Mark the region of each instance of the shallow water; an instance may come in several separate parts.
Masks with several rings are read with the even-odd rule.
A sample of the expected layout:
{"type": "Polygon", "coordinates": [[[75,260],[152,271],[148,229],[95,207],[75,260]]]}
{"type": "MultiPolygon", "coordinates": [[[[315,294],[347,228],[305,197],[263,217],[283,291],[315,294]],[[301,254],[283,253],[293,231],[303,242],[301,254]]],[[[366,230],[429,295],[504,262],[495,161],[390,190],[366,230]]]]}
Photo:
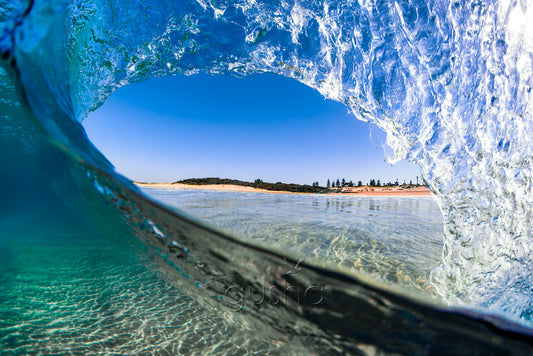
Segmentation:
{"type": "Polygon", "coordinates": [[[264,341],[258,340],[254,335],[229,324],[220,316],[200,306],[163,278],[141,252],[119,242],[111,242],[96,231],[79,231],[75,233],[52,217],[32,214],[2,220],[4,229],[0,239],[0,354],[94,354],[98,353],[139,354],[171,354],[202,355],[214,353],[243,355],[251,352],[261,354],[282,352],[283,348],[275,347],[264,341]],[[44,228],[38,235],[30,228],[20,229],[29,220],[44,228]]]}
{"type": "Polygon", "coordinates": [[[142,188],[145,193],[170,207],[179,209],[192,217],[207,222],[212,226],[237,236],[290,251],[304,259],[309,258],[343,270],[363,272],[379,279],[434,294],[428,279],[431,271],[437,267],[442,256],[443,226],[442,215],[433,197],[369,197],[281,194],[216,191],[188,189],[142,188]]]}

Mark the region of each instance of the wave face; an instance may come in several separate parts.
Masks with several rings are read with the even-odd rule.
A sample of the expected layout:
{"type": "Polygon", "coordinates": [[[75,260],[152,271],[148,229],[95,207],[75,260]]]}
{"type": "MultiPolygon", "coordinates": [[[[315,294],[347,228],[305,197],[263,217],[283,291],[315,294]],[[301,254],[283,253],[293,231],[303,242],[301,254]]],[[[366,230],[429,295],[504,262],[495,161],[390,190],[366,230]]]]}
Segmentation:
{"type": "Polygon", "coordinates": [[[416,345],[448,345],[452,326],[464,325],[453,340],[465,350],[517,350],[527,351],[528,332],[497,317],[432,306],[375,285],[370,281],[302,263],[300,274],[285,273],[299,263],[298,256],[289,256],[212,231],[148,200],[126,179],[117,175],[108,161],[89,142],[80,124],[90,111],[97,109],[115,89],[133,82],[180,73],[191,74],[201,71],[216,74],[246,75],[257,72],[270,72],[293,78],[350,107],[357,118],[373,122],[386,132],[392,162],[404,158],[419,164],[441,208],[446,225],[442,264],[432,274],[432,283],[447,303],[465,304],[528,321],[532,313],[533,255],[531,245],[533,213],[532,176],[533,29],[528,19],[533,17],[533,5],[529,2],[365,1],[138,1],[14,1],[0,0],[0,48],[4,70],[0,70],[2,128],[0,133],[2,176],[4,209],[29,206],[33,201],[79,219],[89,226],[101,226],[110,239],[125,239],[147,251],[165,275],[202,305],[216,309],[224,318],[251,329],[272,326],[263,336],[294,345],[295,349],[403,352],[416,353],[416,345]],[[266,285],[275,301],[283,282],[294,286],[325,285],[326,306],[317,306],[316,296],[296,300],[295,294],[282,303],[258,306],[248,299],[242,313],[228,313],[222,295],[231,282],[246,286],[259,295],[266,285]]]}

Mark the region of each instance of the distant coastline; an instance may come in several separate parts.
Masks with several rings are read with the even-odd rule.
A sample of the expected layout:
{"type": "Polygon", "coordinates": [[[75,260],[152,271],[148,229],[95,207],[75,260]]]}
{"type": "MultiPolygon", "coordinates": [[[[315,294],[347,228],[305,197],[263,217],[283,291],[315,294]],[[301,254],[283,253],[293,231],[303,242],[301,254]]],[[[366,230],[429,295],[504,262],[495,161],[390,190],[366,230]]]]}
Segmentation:
{"type": "Polygon", "coordinates": [[[133,182],[140,187],[175,189],[195,189],[210,190],[267,193],[290,194],[309,194],[367,196],[429,196],[432,194],[427,186],[407,184],[395,186],[370,186],[366,185],[355,187],[345,187],[327,188],[316,186],[281,183],[267,183],[257,179],[254,183],[228,179],[212,178],[197,178],[170,183],[153,183],[133,182]]]}

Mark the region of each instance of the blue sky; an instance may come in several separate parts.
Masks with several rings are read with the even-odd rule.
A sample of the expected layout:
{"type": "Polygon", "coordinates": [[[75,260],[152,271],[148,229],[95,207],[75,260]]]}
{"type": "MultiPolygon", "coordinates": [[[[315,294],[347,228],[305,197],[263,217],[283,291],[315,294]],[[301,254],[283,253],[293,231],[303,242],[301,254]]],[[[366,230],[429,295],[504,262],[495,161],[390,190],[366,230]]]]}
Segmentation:
{"type": "Polygon", "coordinates": [[[198,74],[191,76],[178,76],[154,79],[121,88],[114,93],[101,108],[90,115],[83,123],[90,138],[115,166],[118,171],[133,180],[147,182],[171,182],[187,178],[211,177],[232,178],[250,181],[260,177],[263,181],[309,184],[315,181],[325,184],[327,179],[342,179],[367,182],[372,178],[383,181],[414,180],[419,173],[418,167],[408,162],[400,162],[392,166],[385,162],[382,146],[385,141],[385,134],[374,126],[357,120],[344,105],[325,99],[316,91],[296,81],[271,74],[256,74],[243,78],[198,74]]]}

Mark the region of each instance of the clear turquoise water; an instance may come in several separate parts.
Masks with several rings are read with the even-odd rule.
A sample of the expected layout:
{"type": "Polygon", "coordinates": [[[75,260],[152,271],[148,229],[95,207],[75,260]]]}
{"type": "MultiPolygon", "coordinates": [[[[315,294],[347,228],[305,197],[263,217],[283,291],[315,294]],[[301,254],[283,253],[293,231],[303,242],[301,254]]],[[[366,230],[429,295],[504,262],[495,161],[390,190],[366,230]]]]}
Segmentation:
{"type": "Polygon", "coordinates": [[[74,233],[59,217],[41,213],[8,216],[1,220],[3,230],[0,236],[0,354],[110,354],[176,354],[190,355],[263,353],[281,350],[257,339],[254,335],[229,324],[220,316],[200,306],[163,278],[153,264],[138,250],[132,249],[126,241],[111,241],[97,231],[81,229],[74,233]],[[40,234],[34,233],[33,223],[43,227],[40,234]]]}

